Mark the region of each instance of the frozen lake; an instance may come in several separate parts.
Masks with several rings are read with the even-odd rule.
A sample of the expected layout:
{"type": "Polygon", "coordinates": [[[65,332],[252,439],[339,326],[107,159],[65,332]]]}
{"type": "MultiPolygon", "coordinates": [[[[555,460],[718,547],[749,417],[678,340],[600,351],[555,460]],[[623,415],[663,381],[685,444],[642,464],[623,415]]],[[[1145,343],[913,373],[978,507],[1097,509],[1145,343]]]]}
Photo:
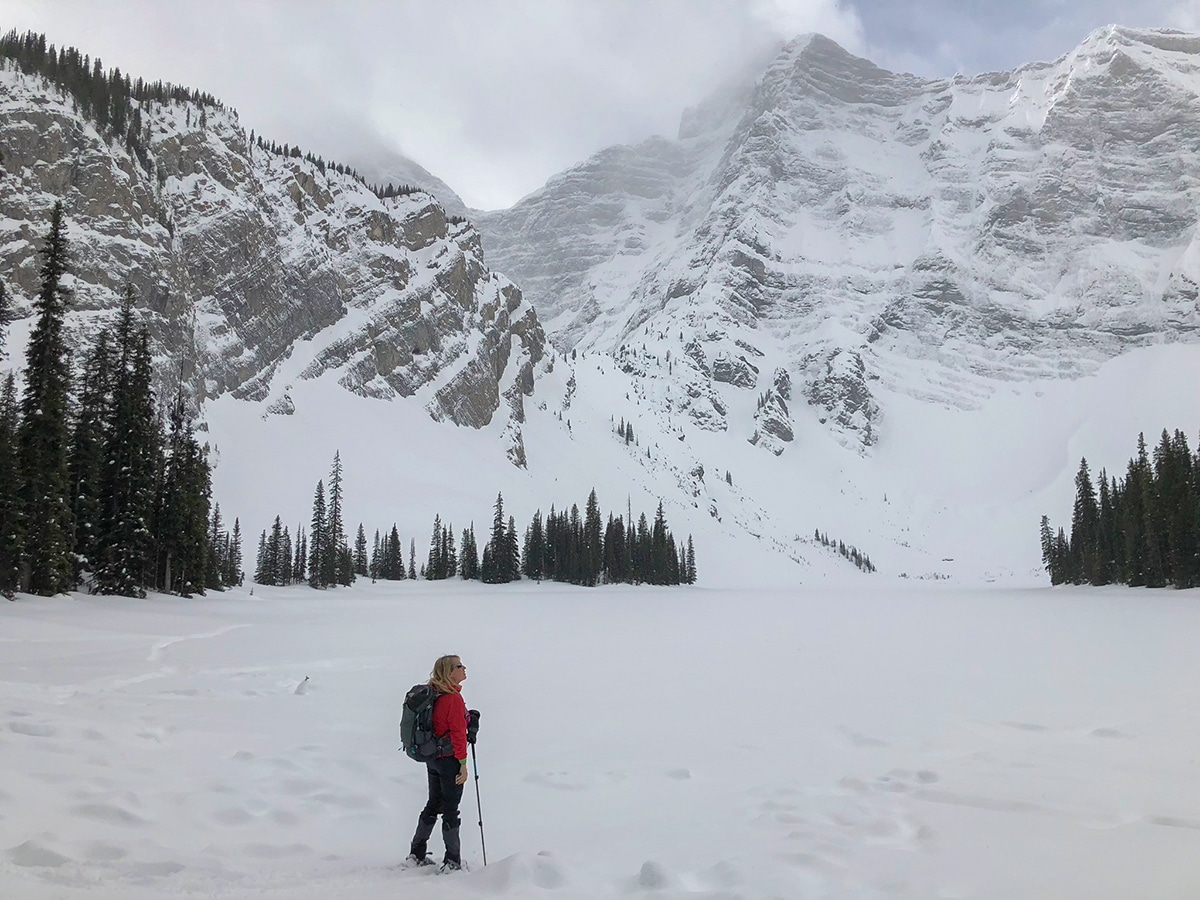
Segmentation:
{"type": "Polygon", "coordinates": [[[646,892],[656,897],[1020,898],[1180,898],[1200,896],[1200,609],[1197,592],[948,586],[865,577],[846,586],[747,591],[694,588],[577,588],[548,584],[381,583],[334,591],[258,587],[200,599],[26,598],[0,609],[0,895],[16,898],[329,898],[509,896],[601,898],[646,892]],[[463,851],[472,872],[436,877],[399,869],[425,791],[425,769],[397,753],[396,725],[403,693],[445,652],[460,653],[470,670],[463,695],[482,712],[478,764],[489,865],[483,867],[473,782],[464,797],[463,851]]]}

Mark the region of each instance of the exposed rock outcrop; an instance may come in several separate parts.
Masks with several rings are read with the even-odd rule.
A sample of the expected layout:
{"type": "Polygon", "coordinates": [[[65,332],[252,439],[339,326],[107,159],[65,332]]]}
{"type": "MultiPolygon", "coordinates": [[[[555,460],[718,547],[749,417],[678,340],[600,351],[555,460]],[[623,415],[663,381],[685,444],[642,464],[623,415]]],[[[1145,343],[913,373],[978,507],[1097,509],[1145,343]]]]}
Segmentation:
{"type": "Polygon", "coordinates": [[[330,375],[349,391],[375,397],[412,396],[428,389],[432,416],[473,428],[490,422],[511,379],[528,395],[546,344],[537,315],[514,284],[485,268],[480,235],[469,223],[451,219],[433,197],[420,191],[392,197],[378,197],[363,181],[296,154],[282,155],[251,141],[232,110],[182,101],[137,103],[144,156],[79,114],[75,102],[40,78],[0,69],[0,256],[20,310],[38,286],[38,249],[52,203],[62,199],[72,248],[73,300],[69,329],[79,339],[116,310],[123,285],[132,283],[164,373],[183,378],[197,404],[226,393],[248,401],[263,401],[271,414],[291,414],[295,402],[274,380],[285,359],[307,380],[330,375]]]}
{"type": "Polygon", "coordinates": [[[1099,30],[1063,58],[1002,73],[934,80],[888,72],[816,35],[790,42],[757,78],[732,85],[683,118],[678,136],[608,149],[556,177],[511,209],[479,217],[491,264],[520,282],[560,346],[612,351],[638,334],[662,332],[720,385],[753,384],[730,345],[755,347],[741,359],[805,374],[804,393],[830,427],[869,446],[878,425],[878,406],[865,382],[880,377],[889,388],[960,407],[975,404],[989,381],[1085,375],[1113,356],[1146,343],[1200,339],[1200,158],[1190,149],[1200,145],[1200,37],[1172,32],[1111,27],[1099,30]]]}

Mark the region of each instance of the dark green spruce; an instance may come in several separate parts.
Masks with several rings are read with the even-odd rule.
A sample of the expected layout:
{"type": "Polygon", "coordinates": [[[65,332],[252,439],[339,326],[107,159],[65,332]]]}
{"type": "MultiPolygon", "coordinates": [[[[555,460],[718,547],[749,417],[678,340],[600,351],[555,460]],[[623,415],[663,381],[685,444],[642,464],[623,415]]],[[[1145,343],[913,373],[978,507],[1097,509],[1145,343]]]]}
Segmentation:
{"type": "Polygon", "coordinates": [[[1193,455],[1183,432],[1164,430],[1153,452],[1148,451],[1144,436],[1139,434],[1136,455],[1128,461],[1124,480],[1109,477],[1103,469],[1093,487],[1086,460],[1082,460],[1075,480],[1076,492],[1070,533],[1052,530],[1048,517],[1042,516],[1040,533],[1043,563],[1054,585],[1066,583],[1099,585],[1117,583],[1133,586],[1190,588],[1200,586],[1200,452],[1193,455]]]}
{"type": "Polygon", "coordinates": [[[70,441],[68,416],[70,385],[69,359],[63,331],[68,296],[63,281],[68,265],[68,251],[61,202],[57,202],[52,209],[50,228],[43,247],[39,290],[34,306],[37,319],[27,347],[24,391],[20,406],[19,450],[24,518],[25,546],[29,552],[22,571],[22,587],[31,593],[49,596],[72,589],[73,581],[74,520],[71,510],[68,456],[70,441]]]}

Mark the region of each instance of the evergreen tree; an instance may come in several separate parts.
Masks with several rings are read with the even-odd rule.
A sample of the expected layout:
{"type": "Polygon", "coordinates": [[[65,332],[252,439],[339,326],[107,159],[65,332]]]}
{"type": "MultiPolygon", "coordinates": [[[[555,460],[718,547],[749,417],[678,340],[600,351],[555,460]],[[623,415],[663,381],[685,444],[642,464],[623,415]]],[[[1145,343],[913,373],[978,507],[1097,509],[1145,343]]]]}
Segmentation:
{"type": "Polygon", "coordinates": [[[443,529],[443,546],[441,554],[444,574],[443,578],[451,578],[458,574],[458,558],[455,544],[454,531],[452,523],[443,529]]]}
{"type": "Polygon", "coordinates": [[[1144,555],[1147,587],[1165,587],[1169,581],[1169,563],[1168,524],[1170,500],[1161,489],[1164,475],[1169,469],[1169,463],[1163,458],[1169,455],[1169,436],[1164,428],[1161,438],[1161,442],[1153,453],[1157,462],[1154,467],[1146,466],[1149,472],[1143,497],[1144,505],[1145,550],[1144,555]]]}
{"type": "Polygon", "coordinates": [[[294,551],[290,583],[299,584],[307,581],[308,573],[307,567],[308,553],[308,545],[307,534],[302,524],[297,523],[297,536],[294,551]]]}
{"type": "Polygon", "coordinates": [[[1165,532],[1165,564],[1167,581],[1179,589],[1194,586],[1197,549],[1194,508],[1195,500],[1192,481],[1193,461],[1185,434],[1177,429],[1169,439],[1164,429],[1162,442],[1156,454],[1156,471],[1157,495],[1165,532]]]}
{"type": "MultiPolygon", "coordinates": [[[[415,538],[410,539],[410,552],[408,569],[407,574],[407,578],[412,579],[416,579],[417,575],[416,571],[415,538]]],[[[402,556],[400,559],[402,566],[402,556]]]]}
{"type": "Polygon", "coordinates": [[[489,543],[485,546],[484,559],[481,571],[482,580],[486,583],[503,583],[509,580],[505,576],[503,561],[505,557],[506,535],[502,495],[498,493],[494,508],[493,524],[489,543]]]}
{"type": "Polygon", "coordinates": [[[693,541],[690,534],[687,541],[685,571],[686,575],[685,579],[685,583],[690,584],[695,584],[697,577],[695,557],[693,541]]]}
{"type": "Polygon", "coordinates": [[[67,291],[62,281],[67,272],[68,255],[61,201],[54,204],[49,231],[42,250],[41,285],[34,305],[37,318],[27,348],[24,389],[20,406],[19,463],[22,475],[25,545],[29,552],[25,585],[32,593],[48,596],[71,589],[72,581],[73,518],[70,509],[68,461],[69,435],[68,431],[69,357],[62,329],[67,305],[67,291]]]}
{"type": "Polygon", "coordinates": [[[500,570],[506,582],[520,580],[520,549],[516,524],[514,518],[510,515],[505,535],[503,553],[504,555],[500,570]]]}
{"type": "Polygon", "coordinates": [[[587,501],[583,526],[581,570],[581,583],[587,586],[593,586],[598,583],[603,565],[602,534],[601,536],[602,522],[596,492],[592,488],[587,501]]]}
{"type": "Polygon", "coordinates": [[[116,357],[112,382],[111,418],[105,430],[103,500],[99,524],[102,549],[96,573],[97,592],[139,597],[152,582],[156,480],[156,473],[164,469],[162,441],[154,404],[152,360],[147,329],[134,328],[132,290],[126,289],[115,333],[116,357]]]}
{"type": "Polygon", "coordinates": [[[583,525],[577,504],[572,504],[569,518],[561,523],[559,531],[560,543],[556,554],[558,570],[557,578],[572,584],[583,584],[582,566],[583,562],[583,525]]]}
{"type": "Polygon", "coordinates": [[[210,471],[203,451],[196,440],[186,410],[183,394],[180,389],[173,404],[164,473],[160,490],[157,521],[158,556],[157,569],[159,586],[164,590],[186,596],[204,592],[204,576],[208,551],[207,538],[210,492],[210,471]]]}
{"type": "MultiPolygon", "coordinates": [[[[394,549],[389,531],[385,530],[381,538],[380,561],[378,578],[386,580],[393,580],[397,577],[396,572],[397,564],[395,560],[395,553],[398,548],[394,549]]],[[[402,550],[400,556],[399,569],[404,570],[402,550]]],[[[398,536],[395,543],[397,546],[399,542],[398,536]]],[[[395,524],[392,529],[395,530],[395,524]]]]}
{"type": "Polygon", "coordinates": [[[535,514],[526,532],[523,553],[522,571],[525,577],[540,581],[543,576],[543,564],[545,553],[545,536],[540,509],[535,514]]]}
{"type": "Polygon", "coordinates": [[[325,530],[327,523],[324,482],[319,480],[314,496],[312,516],[308,537],[309,545],[308,567],[309,575],[309,585],[314,588],[323,588],[329,583],[324,580],[325,574],[332,568],[325,558],[328,546],[325,530]]]}
{"type": "Polygon", "coordinates": [[[495,565],[492,559],[491,545],[489,541],[484,547],[482,554],[481,565],[480,569],[481,579],[484,583],[497,583],[495,576],[495,565]]]}
{"type": "Polygon", "coordinates": [[[381,566],[383,562],[383,558],[381,554],[380,532],[376,528],[374,535],[372,549],[369,566],[369,575],[373,583],[381,577],[381,566]]]}
{"type": "Polygon", "coordinates": [[[634,540],[633,567],[635,574],[634,583],[652,583],[651,550],[651,531],[645,513],[640,513],[638,521],[634,540]]]}
{"type": "Polygon", "coordinates": [[[1099,528],[1099,510],[1086,459],[1082,459],[1075,479],[1076,493],[1072,522],[1071,541],[1071,581],[1076,584],[1092,582],[1097,566],[1097,539],[1099,528]]]}
{"type": "Polygon", "coordinates": [[[461,575],[464,580],[479,580],[480,576],[479,567],[479,558],[473,524],[468,529],[464,529],[462,536],[461,556],[460,567],[461,575]]]}
{"type": "Polygon", "coordinates": [[[557,580],[558,576],[558,549],[559,517],[552,503],[545,520],[544,527],[543,552],[541,564],[542,578],[550,580],[557,580]]]}
{"type": "Polygon", "coordinates": [[[346,543],[346,539],[342,517],[342,480],[343,474],[340,453],[336,452],[331,469],[329,483],[326,526],[323,536],[326,545],[322,553],[322,562],[325,567],[322,574],[322,580],[325,585],[349,584],[351,580],[352,568],[345,565],[342,560],[346,543]]]}
{"type": "Polygon", "coordinates": [[[664,510],[661,500],[658,505],[651,534],[650,559],[650,573],[649,582],[653,584],[664,584],[669,583],[669,558],[667,540],[667,530],[664,510]]]}
{"type": "Polygon", "coordinates": [[[413,567],[415,563],[411,561],[415,556],[415,538],[410,549],[412,554],[408,571],[405,568],[402,543],[399,537],[397,526],[393,524],[387,543],[388,549],[387,557],[389,562],[389,572],[385,577],[394,580],[403,580],[416,577],[413,567]]]}
{"type": "Polygon", "coordinates": [[[209,544],[212,550],[208,558],[208,565],[206,575],[206,589],[223,590],[226,583],[225,576],[228,566],[224,557],[226,549],[226,537],[220,511],[220,506],[217,502],[213,507],[209,528],[209,544]]]}
{"type": "Polygon", "coordinates": [[[235,520],[230,538],[229,549],[226,555],[226,563],[227,567],[225,577],[226,585],[242,585],[242,539],[239,519],[235,517],[235,520]]]}
{"type": "Polygon", "coordinates": [[[1096,562],[1092,584],[1103,585],[1112,583],[1116,576],[1116,557],[1115,538],[1117,529],[1113,499],[1109,486],[1107,472],[1102,468],[1097,480],[1098,490],[1098,518],[1096,540],[1096,562]]]}
{"type": "MultiPolygon", "coordinates": [[[[369,571],[369,564],[366,537],[363,525],[361,522],[358,527],[354,550],[354,574],[361,576],[367,576],[369,571]]],[[[376,544],[378,535],[376,532],[376,544]]]]}
{"type": "Polygon", "coordinates": [[[254,576],[255,583],[262,584],[270,584],[270,578],[268,562],[267,539],[267,533],[264,529],[260,534],[260,538],[258,546],[254,576]]]}
{"type": "Polygon", "coordinates": [[[1043,564],[1050,576],[1052,585],[1062,584],[1067,578],[1069,561],[1059,556],[1058,549],[1058,543],[1053,533],[1047,516],[1041,516],[1041,543],[1043,564]]]}
{"type": "Polygon", "coordinates": [[[1129,462],[1122,497],[1122,509],[1121,522],[1123,543],[1125,551],[1122,580],[1131,586],[1147,585],[1146,560],[1147,536],[1146,532],[1147,498],[1153,487],[1153,478],[1143,434],[1139,434],[1137,456],[1129,462]]]}
{"type": "Polygon", "coordinates": [[[603,570],[603,578],[606,583],[623,583],[628,580],[627,549],[624,524],[623,520],[610,514],[606,528],[603,544],[604,561],[603,570]]]}
{"type": "Polygon", "coordinates": [[[435,517],[427,562],[425,568],[425,578],[429,580],[437,580],[445,578],[445,568],[442,556],[443,550],[443,529],[439,514],[435,517]]]}
{"type": "Polygon", "coordinates": [[[113,365],[112,351],[107,330],[102,330],[85,359],[70,449],[68,465],[71,488],[72,514],[75,522],[74,579],[77,583],[82,570],[95,571],[99,558],[99,548],[102,532],[103,482],[106,471],[104,452],[108,437],[106,430],[111,423],[110,406],[113,365]]]}
{"type": "Polygon", "coordinates": [[[10,372],[0,384],[0,595],[11,598],[20,585],[23,533],[20,475],[18,455],[19,416],[14,377],[10,372]]]}
{"type": "Polygon", "coordinates": [[[283,585],[287,583],[286,573],[290,568],[291,563],[290,552],[284,541],[284,530],[280,516],[276,515],[267,538],[265,573],[266,577],[265,584],[274,585],[283,585]]]}

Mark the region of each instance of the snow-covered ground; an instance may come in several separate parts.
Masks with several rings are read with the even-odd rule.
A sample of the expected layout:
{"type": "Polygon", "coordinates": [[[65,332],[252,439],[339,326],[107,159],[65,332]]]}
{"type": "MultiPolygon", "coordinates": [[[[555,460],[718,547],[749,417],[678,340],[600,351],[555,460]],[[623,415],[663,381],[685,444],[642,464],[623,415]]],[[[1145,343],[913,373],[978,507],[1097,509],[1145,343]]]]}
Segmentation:
{"type": "MultiPolygon", "coordinates": [[[[653,514],[660,499],[676,537],[694,536],[700,583],[707,587],[755,587],[870,580],[813,539],[815,529],[868,553],[883,580],[901,577],[969,584],[1040,577],[1039,517],[1069,527],[1079,460],[1122,478],[1141,431],[1153,448],[1163,428],[1184,430],[1193,449],[1200,434],[1200,345],[1163,344],[1116,357],[1089,377],[1015,382],[968,379],[979,398],[972,409],[915,398],[898,389],[879,387],[892,411],[877,445],[861,455],[841,445],[802,399],[794,402],[796,438],[780,456],[750,444],[756,393],[719,384],[730,413],[729,431],[705,432],[669,410],[679,388],[667,378],[666,351],[651,340],[646,351],[663,362],[646,376],[630,377],[607,354],[581,353],[574,362],[560,356],[526,401],[522,431],[528,462],[525,470],[510,464],[505,416],[479,431],[432,421],[424,409],[425,395],[393,402],[355,396],[329,375],[306,381],[295,372],[305,353],[282,365],[275,382],[288,388],[296,407],[293,415],[264,415],[264,405],[223,396],[205,407],[214,462],[214,499],[220,503],[227,528],[238,516],[245,539],[245,569],[253,571],[257,537],[279,514],[292,531],[310,521],[314,489],[339,451],[344,468],[344,517],[351,541],[360,521],[368,538],[395,523],[406,548],[415,539],[418,564],[427,557],[434,514],[460,531],[474,522],[480,546],[486,541],[497,491],[522,534],[535,512],[583,505],[594,487],[604,515],[653,514]],[[632,424],[638,443],[628,446],[616,433],[621,421],[632,424]]],[[[913,384],[928,373],[906,373],[913,384]]]]}
{"type": "Polygon", "coordinates": [[[198,599],[28,598],[0,607],[0,892],[6,898],[413,898],[512,897],[1188,898],[1200,895],[1200,655],[1200,609],[1195,592],[914,584],[866,579],[859,585],[783,589],[639,588],[582,589],[526,582],[493,588],[458,582],[361,585],[335,591],[255,587],[198,599]],[[472,782],[464,800],[464,854],[472,871],[439,877],[399,868],[424,794],[424,769],[396,752],[396,723],[403,694],[442,652],[459,652],[468,666],[467,702],[483,711],[477,762],[489,864],[483,865],[472,782]]]}

